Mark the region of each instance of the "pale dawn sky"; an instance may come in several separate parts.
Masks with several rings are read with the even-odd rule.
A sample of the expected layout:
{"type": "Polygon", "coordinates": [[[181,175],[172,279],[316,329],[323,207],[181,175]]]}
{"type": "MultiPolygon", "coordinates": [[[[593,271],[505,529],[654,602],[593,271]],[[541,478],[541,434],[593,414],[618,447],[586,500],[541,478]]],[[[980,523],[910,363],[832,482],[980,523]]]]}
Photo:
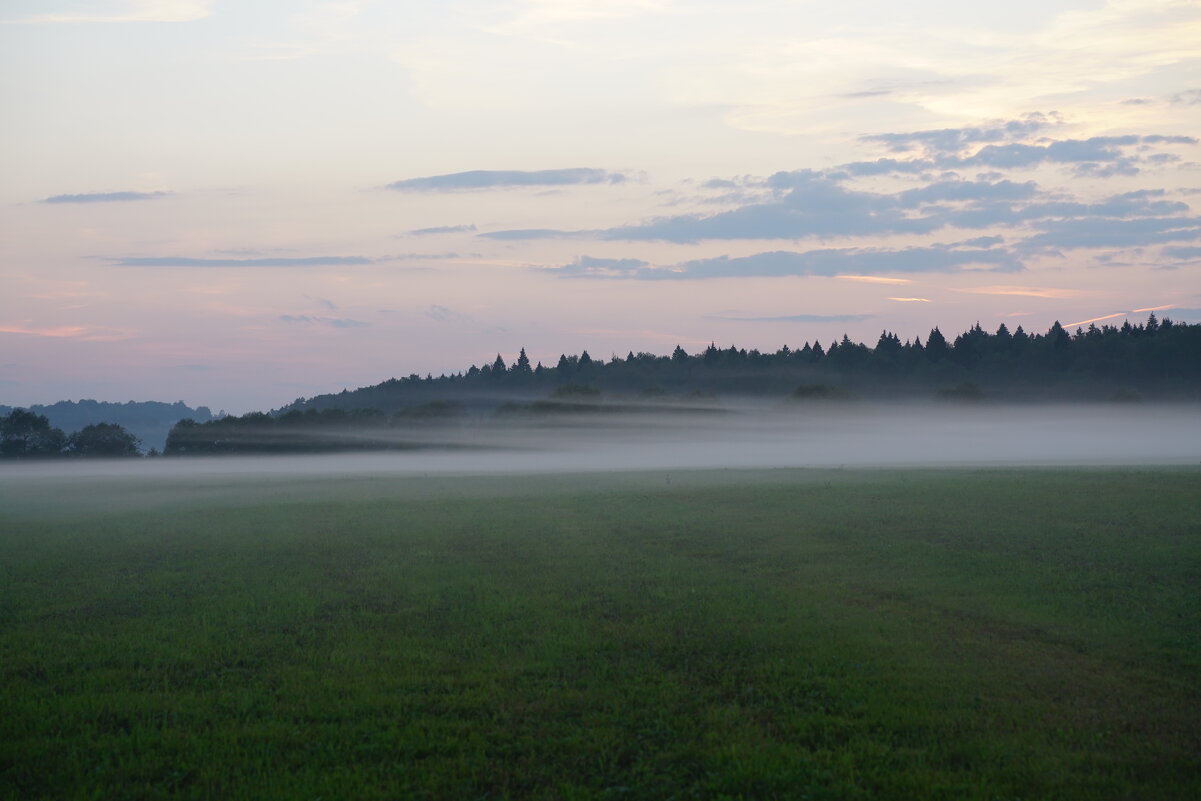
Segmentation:
{"type": "Polygon", "coordinates": [[[68,399],[183,401],[241,412],[402,375],[453,372],[526,348],[535,362],[586,349],[596,358],[718,344],[770,350],[843,336],[873,344],[882,329],[924,338],[933,325],[952,335],[978,322],[988,329],[1144,319],[1149,311],[1201,323],[1201,2],[1168,0],[960,2],[733,2],[654,0],[550,0],[402,2],[0,0],[0,387],[0,404],[21,405],[68,399]]]}

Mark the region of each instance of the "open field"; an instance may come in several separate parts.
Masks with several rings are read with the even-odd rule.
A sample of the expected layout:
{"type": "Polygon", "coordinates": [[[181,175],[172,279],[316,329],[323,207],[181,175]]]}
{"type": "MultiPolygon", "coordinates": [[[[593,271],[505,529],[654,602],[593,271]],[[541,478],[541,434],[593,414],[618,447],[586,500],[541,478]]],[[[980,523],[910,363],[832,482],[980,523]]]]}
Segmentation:
{"type": "Polygon", "coordinates": [[[358,476],[43,477],[0,482],[0,798],[438,798],[1183,799],[1201,795],[1201,469],[1115,469],[801,470],[612,473],[527,476],[358,476]]]}

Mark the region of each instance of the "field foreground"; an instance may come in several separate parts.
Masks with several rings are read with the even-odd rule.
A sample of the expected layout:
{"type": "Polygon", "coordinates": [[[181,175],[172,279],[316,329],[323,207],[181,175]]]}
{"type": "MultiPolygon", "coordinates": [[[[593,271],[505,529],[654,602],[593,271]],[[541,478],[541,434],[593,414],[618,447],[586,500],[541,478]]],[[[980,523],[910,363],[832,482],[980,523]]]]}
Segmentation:
{"type": "Polygon", "coordinates": [[[1140,468],[1079,470],[803,470],[613,473],[565,476],[38,479],[0,483],[0,798],[433,798],[1186,799],[1201,792],[1201,470],[1140,468]]]}

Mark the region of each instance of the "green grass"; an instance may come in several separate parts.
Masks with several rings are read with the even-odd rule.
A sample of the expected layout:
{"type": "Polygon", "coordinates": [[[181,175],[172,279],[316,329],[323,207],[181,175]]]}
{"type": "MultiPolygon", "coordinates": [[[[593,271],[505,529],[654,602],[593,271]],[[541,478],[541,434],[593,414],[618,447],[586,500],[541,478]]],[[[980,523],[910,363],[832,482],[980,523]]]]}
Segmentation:
{"type": "Polygon", "coordinates": [[[1192,799],[1201,789],[1201,470],[783,471],[533,477],[25,481],[0,485],[0,797],[10,798],[1081,799],[1192,799]]]}

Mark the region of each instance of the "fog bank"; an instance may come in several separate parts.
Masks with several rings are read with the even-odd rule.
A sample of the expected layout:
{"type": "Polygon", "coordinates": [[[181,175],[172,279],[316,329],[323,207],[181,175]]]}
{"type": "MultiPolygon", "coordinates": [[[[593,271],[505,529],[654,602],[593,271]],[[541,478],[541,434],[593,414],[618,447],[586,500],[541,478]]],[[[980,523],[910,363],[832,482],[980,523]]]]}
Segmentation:
{"type": "Polygon", "coordinates": [[[239,475],[554,473],[558,472],[816,467],[1063,466],[1181,465],[1201,463],[1201,408],[1194,406],[963,407],[950,405],[921,407],[801,408],[786,411],[742,410],[707,416],[595,418],[493,424],[458,430],[438,444],[433,438],[420,449],[296,456],[173,457],[103,461],[12,462],[0,465],[0,481],[26,477],[148,476],[169,477],[239,475]]]}

